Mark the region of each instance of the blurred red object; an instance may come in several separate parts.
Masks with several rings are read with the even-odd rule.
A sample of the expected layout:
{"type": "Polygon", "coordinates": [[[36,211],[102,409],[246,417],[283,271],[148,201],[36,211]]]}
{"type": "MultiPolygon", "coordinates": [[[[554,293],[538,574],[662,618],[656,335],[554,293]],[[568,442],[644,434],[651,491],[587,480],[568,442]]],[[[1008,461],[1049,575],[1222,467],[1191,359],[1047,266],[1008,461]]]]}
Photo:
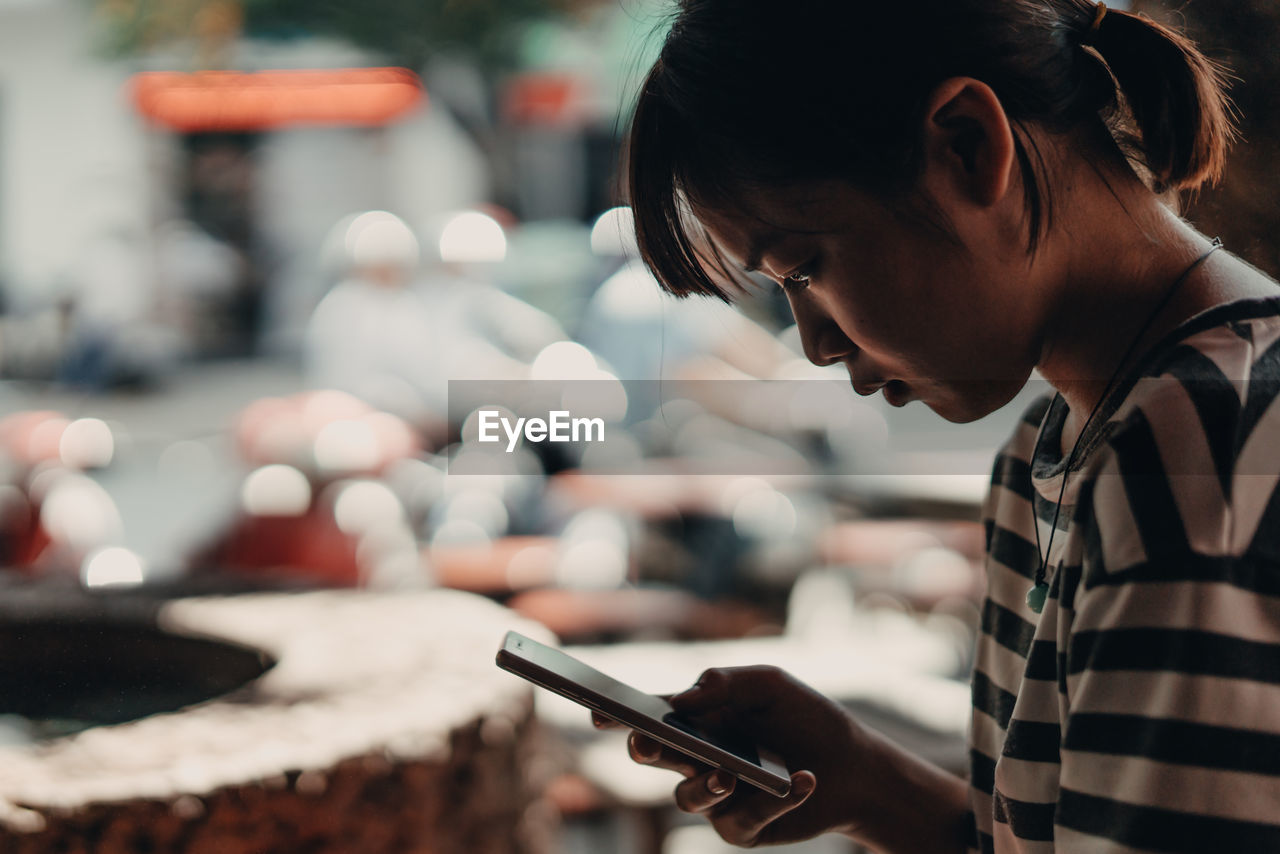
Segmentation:
{"type": "Polygon", "coordinates": [[[108,425],[96,419],[72,420],[53,410],[22,411],[0,419],[0,462],[8,461],[7,479],[0,479],[0,566],[31,574],[53,571],[78,572],[82,560],[93,550],[110,544],[119,533],[119,513],[113,501],[101,487],[79,472],[108,464],[114,452],[114,441],[108,425]]]}
{"type": "Polygon", "coordinates": [[[378,479],[391,465],[419,454],[422,444],[406,422],[339,391],[311,391],[286,397],[260,399],[243,410],[234,432],[240,455],[255,467],[243,480],[240,509],[230,523],[189,561],[196,571],[224,571],[261,577],[289,577],[327,586],[367,586],[387,577],[387,566],[393,566],[398,584],[406,580],[405,572],[422,574],[415,541],[401,499],[378,479]]]}
{"type": "Polygon", "coordinates": [[[48,532],[40,523],[39,508],[17,487],[10,485],[0,486],[0,565],[22,571],[31,570],[52,542],[48,532]]]}
{"type": "Polygon", "coordinates": [[[328,509],[313,505],[305,514],[298,516],[259,516],[247,513],[241,514],[214,544],[199,555],[198,562],[201,567],[300,578],[325,586],[347,587],[358,586],[362,583],[361,568],[357,559],[358,541],[341,530],[328,509]]]}
{"type": "Polygon", "coordinates": [[[503,101],[503,112],[507,121],[513,124],[571,127],[585,124],[591,116],[591,93],[587,82],[580,77],[569,73],[549,72],[525,72],[513,78],[506,86],[503,101]]]}

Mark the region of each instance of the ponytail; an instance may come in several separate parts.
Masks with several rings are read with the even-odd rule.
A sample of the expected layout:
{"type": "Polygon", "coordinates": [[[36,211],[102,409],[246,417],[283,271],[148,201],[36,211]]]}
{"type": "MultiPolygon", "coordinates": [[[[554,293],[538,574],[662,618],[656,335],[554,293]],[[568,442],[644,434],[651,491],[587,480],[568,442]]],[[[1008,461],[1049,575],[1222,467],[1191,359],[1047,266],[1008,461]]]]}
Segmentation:
{"type": "MultiPolygon", "coordinates": [[[[1156,183],[1156,191],[1192,189],[1217,180],[1223,170],[1227,148],[1236,137],[1233,106],[1225,91],[1228,77],[1224,67],[1203,55],[1188,37],[1143,15],[1107,9],[1088,33],[1085,42],[1103,58],[1124,98],[1140,138],[1139,146],[1145,164],[1156,183]]],[[[1088,2],[1091,16],[1096,6],[1088,2]]]]}

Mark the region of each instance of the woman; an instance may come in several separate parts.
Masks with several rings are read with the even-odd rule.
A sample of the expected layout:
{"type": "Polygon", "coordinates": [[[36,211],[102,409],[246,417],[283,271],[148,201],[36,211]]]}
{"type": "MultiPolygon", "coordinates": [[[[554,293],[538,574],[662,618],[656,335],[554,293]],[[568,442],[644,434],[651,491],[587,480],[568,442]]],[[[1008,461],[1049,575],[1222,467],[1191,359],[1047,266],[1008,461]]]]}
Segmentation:
{"type": "Polygon", "coordinates": [[[668,291],[729,297],[744,271],[758,271],[785,289],[811,361],[846,366],[858,394],[882,391],[894,405],[917,399],[956,423],[980,418],[1011,400],[1036,368],[1058,393],[1034,405],[997,459],[986,508],[988,591],[973,683],[972,774],[963,782],[870,733],[838,706],[773,668],[716,669],[671,702],[683,712],[729,718],[778,752],[794,770],[791,796],[780,800],[691,763],[634,733],[632,757],[685,775],[674,794],[681,809],[703,813],[726,840],[743,845],[777,843],[837,830],[881,852],[1280,851],[1280,497],[1273,491],[1280,468],[1280,300],[1275,283],[1179,219],[1166,202],[1218,176],[1232,131],[1222,73],[1183,36],[1143,18],[1084,0],[920,0],[916,2],[684,0],[660,56],[643,85],[631,134],[630,185],[643,257],[668,291]]]}

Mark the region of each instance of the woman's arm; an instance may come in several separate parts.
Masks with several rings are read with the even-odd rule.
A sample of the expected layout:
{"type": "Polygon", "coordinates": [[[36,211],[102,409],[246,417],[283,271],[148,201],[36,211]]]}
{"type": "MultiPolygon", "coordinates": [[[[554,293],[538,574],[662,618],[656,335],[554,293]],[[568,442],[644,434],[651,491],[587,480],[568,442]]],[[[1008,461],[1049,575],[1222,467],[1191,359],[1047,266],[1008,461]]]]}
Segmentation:
{"type": "Polygon", "coordinates": [[[880,743],[874,753],[884,770],[877,775],[883,781],[875,798],[874,810],[875,820],[866,822],[849,834],[860,843],[884,854],[903,852],[963,852],[973,832],[973,816],[969,804],[967,783],[876,733],[869,733],[870,737],[880,743]]]}

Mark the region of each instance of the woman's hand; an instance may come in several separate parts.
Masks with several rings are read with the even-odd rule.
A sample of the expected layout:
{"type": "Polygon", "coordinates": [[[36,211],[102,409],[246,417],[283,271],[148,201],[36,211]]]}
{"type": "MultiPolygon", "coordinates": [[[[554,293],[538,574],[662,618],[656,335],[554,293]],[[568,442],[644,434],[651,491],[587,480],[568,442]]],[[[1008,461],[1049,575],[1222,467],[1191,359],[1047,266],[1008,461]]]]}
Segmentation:
{"type": "MultiPolygon", "coordinates": [[[[711,768],[640,733],[632,732],[628,745],[634,761],[677,771],[687,778],[675,787],[675,802],[681,810],[705,815],[724,840],[743,847],[800,840],[833,830],[851,831],[858,792],[853,783],[858,774],[862,730],[844,709],[777,668],[758,666],[707,670],[693,688],[668,699],[677,712],[710,729],[731,728],[780,756],[792,770],[790,793],[782,799],[736,779],[731,773],[711,768]]],[[[597,726],[616,726],[606,719],[594,715],[597,726]]]]}
{"type": "MultiPolygon", "coordinates": [[[[883,852],[961,852],[971,823],[965,783],[861,726],[844,708],[776,667],[754,666],[706,670],[693,688],[668,698],[678,713],[710,728],[730,728],[781,757],[791,771],[791,792],[782,799],[692,759],[640,733],[631,733],[628,747],[634,761],[677,771],[686,778],[675,789],[676,804],[683,810],[704,815],[723,839],[741,847],[792,842],[835,830],[883,852]]],[[[597,727],[618,726],[607,718],[592,715],[597,727]]]]}

